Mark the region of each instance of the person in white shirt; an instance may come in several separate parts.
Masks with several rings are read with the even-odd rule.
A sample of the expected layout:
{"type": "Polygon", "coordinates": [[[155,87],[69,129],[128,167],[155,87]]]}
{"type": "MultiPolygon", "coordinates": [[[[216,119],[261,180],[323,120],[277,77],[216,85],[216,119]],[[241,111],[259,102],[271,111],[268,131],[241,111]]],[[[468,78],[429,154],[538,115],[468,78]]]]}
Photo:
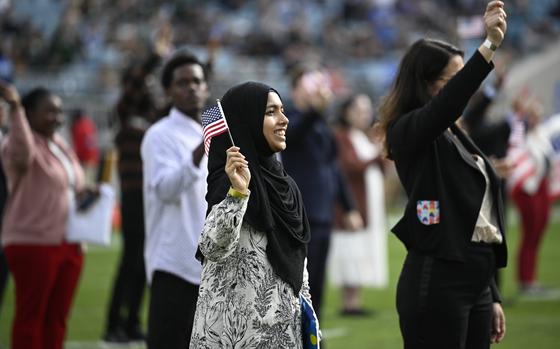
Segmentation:
{"type": "Polygon", "coordinates": [[[207,169],[207,158],[204,154],[203,135],[201,123],[201,112],[209,96],[204,65],[194,56],[183,53],[173,57],[163,66],[161,83],[172,105],[169,114],[149,128],[142,142],[141,153],[143,159],[146,236],[144,255],[148,282],[150,286],[150,298],[147,341],[148,349],[171,349],[188,347],[197,300],[201,274],[201,264],[195,257],[200,233],[203,227],[207,205],[205,200],[207,169]]]}

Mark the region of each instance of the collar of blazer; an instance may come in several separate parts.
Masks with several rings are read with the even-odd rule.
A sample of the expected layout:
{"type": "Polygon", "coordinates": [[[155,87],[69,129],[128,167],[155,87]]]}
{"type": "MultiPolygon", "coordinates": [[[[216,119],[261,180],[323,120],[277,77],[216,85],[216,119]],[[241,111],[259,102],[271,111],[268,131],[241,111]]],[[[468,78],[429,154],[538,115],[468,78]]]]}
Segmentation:
{"type": "Polygon", "coordinates": [[[455,123],[450,128],[450,129],[445,132],[446,136],[456,148],[463,160],[472,167],[478,171],[480,170],[473,155],[482,156],[482,153],[476,146],[463,132],[455,123]]]}
{"type": "Polygon", "coordinates": [[[465,134],[463,130],[454,123],[450,128],[453,133],[449,135],[453,144],[457,146],[460,152],[468,157],[474,166],[478,169],[475,161],[472,156],[475,155],[482,157],[487,167],[487,171],[491,173],[493,178],[499,178],[497,174],[494,169],[492,162],[490,160],[478,147],[467,134],[465,134]],[[454,135],[457,137],[452,137],[454,135]]]}
{"type": "Polygon", "coordinates": [[[456,125],[456,124],[450,125],[450,132],[449,130],[445,132],[445,136],[454,144],[462,158],[470,165],[474,167],[481,175],[480,169],[473,158],[473,154],[482,157],[486,165],[486,170],[490,180],[492,194],[494,198],[494,204],[496,205],[498,213],[498,220],[499,228],[503,235],[504,228],[503,215],[504,210],[501,197],[500,186],[500,179],[495,171],[492,163],[486,156],[462,130],[456,125]]]}

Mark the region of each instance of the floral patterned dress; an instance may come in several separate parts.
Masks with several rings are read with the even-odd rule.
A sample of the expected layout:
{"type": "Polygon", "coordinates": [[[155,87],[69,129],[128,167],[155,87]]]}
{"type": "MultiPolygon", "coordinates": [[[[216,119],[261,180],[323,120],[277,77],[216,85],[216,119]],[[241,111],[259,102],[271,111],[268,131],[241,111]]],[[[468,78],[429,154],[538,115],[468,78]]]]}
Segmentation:
{"type": "MultiPolygon", "coordinates": [[[[215,205],[208,216],[199,243],[200,249],[204,256],[202,276],[190,345],[190,349],[243,348],[260,348],[265,349],[278,348],[301,349],[302,345],[300,300],[291,287],[277,276],[266,256],[267,237],[265,233],[254,229],[249,225],[242,222],[249,198],[238,198],[228,195],[223,201],[215,205]]],[[[310,300],[307,269],[303,268],[304,277],[301,295],[310,300]]]]}

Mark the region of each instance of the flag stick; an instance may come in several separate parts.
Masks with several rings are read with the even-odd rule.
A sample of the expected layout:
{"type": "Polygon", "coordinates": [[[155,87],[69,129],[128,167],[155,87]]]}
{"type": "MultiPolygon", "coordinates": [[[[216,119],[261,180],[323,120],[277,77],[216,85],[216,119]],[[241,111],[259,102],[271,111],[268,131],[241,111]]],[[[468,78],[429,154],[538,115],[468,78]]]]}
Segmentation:
{"type": "Polygon", "coordinates": [[[227,130],[231,142],[233,147],[235,147],[235,144],[232,137],[229,126],[227,122],[227,120],[223,111],[222,106],[219,99],[217,99],[217,104],[219,108],[221,114],[224,119],[224,121],[228,130],[228,132],[227,130]]]}

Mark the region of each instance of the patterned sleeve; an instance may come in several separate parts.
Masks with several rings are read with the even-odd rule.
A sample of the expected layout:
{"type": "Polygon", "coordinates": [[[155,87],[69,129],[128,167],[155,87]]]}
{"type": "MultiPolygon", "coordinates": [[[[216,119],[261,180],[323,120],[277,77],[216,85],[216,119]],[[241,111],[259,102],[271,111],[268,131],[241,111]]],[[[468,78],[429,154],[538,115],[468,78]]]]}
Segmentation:
{"type": "Polygon", "coordinates": [[[204,257],[214,262],[222,260],[228,257],[237,247],[244,214],[246,210],[249,197],[241,198],[234,197],[228,194],[224,200],[213,206],[211,211],[206,219],[199,242],[199,247],[204,257]]]}

